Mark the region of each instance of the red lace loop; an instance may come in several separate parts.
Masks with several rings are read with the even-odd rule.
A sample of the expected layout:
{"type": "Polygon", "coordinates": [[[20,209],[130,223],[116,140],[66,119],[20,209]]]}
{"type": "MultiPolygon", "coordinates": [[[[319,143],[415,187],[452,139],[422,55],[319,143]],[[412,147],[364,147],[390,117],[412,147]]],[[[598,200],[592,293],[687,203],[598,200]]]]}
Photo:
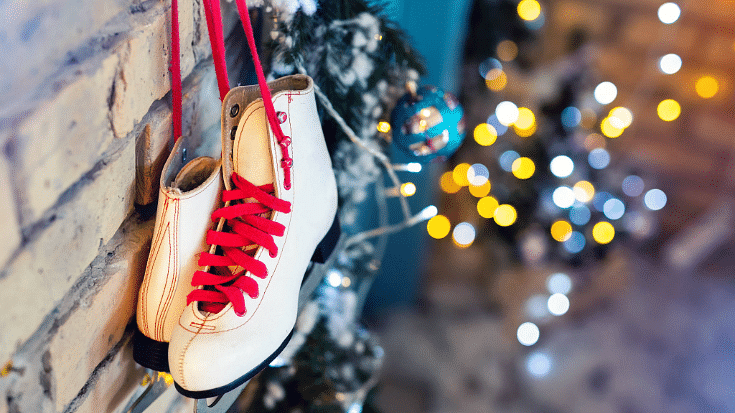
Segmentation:
{"type": "Polygon", "coordinates": [[[273,185],[256,186],[233,172],[232,181],[235,189],[223,192],[223,201],[235,203],[216,210],[212,215],[213,220],[225,219],[225,231],[208,230],[206,240],[208,244],[218,246],[222,255],[205,252],[201,254],[198,262],[200,266],[210,266],[209,272],[197,271],[192,278],[192,285],[205,287],[191,292],[187,297],[187,305],[193,302],[199,302],[202,310],[216,313],[222,310],[228,303],[232,303],[236,315],[243,316],[246,312],[243,292],[256,299],[259,293],[257,282],[248,275],[263,279],[268,275],[266,265],[254,257],[257,247],[244,252],[243,247],[252,246],[265,248],[273,258],[278,252],[273,236],[284,236],[285,226],[260,215],[272,211],[287,213],[291,212],[291,203],[276,197],[268,192],[274,192],[273,185]],[[233,267],[243,269],[235,273],[231,272],[233,267]]]}

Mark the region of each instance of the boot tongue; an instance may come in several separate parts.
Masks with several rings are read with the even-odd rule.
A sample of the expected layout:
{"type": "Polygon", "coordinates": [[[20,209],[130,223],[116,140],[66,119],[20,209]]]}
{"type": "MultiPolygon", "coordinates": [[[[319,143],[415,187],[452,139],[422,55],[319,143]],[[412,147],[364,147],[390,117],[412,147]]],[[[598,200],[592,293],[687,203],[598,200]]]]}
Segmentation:
{"type": "Polygon", "coordinates": [[[268,123],[265,110],[262,106],[250,115],[247,120],[240,124],[233,147],[233,164],[234,172],[253,184],[257,186],[274,183],[274,178],[272,156],[270,148],[270,139],[267,127],[268,123]]]}

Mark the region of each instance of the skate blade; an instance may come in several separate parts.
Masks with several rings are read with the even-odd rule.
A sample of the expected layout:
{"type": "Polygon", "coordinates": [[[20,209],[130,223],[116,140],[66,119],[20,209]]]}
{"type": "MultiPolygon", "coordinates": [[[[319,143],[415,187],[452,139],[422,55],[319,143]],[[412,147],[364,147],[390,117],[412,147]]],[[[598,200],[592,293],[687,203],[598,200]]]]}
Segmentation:
{"type": "Polygon", "coordinates": [[[173,379],[168,373],[155,371],[150,369],[146,369],[146,374],[140,387],[144,388],[138,397],[130,401],[124,412],[127,413],[142,413],[164,393],[173,383],[173,379]]]}
{"type": "Polygon", "coordinates": [[[248,380],[239,386],[228,392],[214,398],[202,399],[198,399],[194,411],[196,413],[226,413],[235,402],[250,381],[248,380]]]}

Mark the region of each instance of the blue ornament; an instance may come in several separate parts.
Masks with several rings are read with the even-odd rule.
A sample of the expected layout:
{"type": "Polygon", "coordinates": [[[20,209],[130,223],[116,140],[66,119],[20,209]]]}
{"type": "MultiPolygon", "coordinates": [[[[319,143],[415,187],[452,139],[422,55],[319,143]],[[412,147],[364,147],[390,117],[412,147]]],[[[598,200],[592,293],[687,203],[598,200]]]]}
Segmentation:
{"type": "Polygon", "coordinates": [[[393,141],[396,147],[413,159],[418,162],[425,163],[439,157],[449,157],[456,151],[461,144],[465,136],[465,125],[463,115],[463,109],[456,98],[450,93],[432,86],[424,86],[416,90],[414,85],[408,85],[409,93],[400,98],[392,112],[391,121],[393,132],[393,141]]]}

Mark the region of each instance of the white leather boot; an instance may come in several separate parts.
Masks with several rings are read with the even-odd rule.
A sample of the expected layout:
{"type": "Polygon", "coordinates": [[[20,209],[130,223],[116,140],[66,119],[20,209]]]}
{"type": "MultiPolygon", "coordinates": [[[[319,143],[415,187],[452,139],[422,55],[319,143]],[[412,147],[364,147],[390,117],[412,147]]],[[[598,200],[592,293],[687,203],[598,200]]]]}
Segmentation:
{"type": "Polygon", "coordinates": [[[194,289],[191,285],[192,275],[201,268],[198,264],[199,253],[208,246],[205,241],[206,230],[213,226],[211,219],[212,212],[221,205],[221,166],[220,155],[220,142],[199,142],[189,136],[178,139],[162,171],[154,234],[144,277],[139,293],[136,318],[138,329],[134,337],[134,359],[142,366],[160,371],[168,371],[168,344],[173,329],[186,305],[186,296],[194,289]]]}
{"type": "Polygon", "coordinates": [[[308,263],[316,254],[326,258],[334,245],[325,246],[336,229],[337,187],[316,108],[312,79],[302,75],[293,75],[268,83],[283,134],[289,138],[279,143],[269,125],[258,86],[239,87],[232,89],[224,100],[222,117],[223,153],[223,171],[226,189],[222,198],[229,202],[214,214],[221,217],[217,232],[210,231],[209,261],[215,263],[205,271],[195,274],[193,283],[200,285],[189,295],[189,302],[173,332],[169,352],[171,372],[179,391],[188,397],[203,398],[222,394],[242,384],[268,365],[287,344],[296,321],[298,295],[308,263]]]}

